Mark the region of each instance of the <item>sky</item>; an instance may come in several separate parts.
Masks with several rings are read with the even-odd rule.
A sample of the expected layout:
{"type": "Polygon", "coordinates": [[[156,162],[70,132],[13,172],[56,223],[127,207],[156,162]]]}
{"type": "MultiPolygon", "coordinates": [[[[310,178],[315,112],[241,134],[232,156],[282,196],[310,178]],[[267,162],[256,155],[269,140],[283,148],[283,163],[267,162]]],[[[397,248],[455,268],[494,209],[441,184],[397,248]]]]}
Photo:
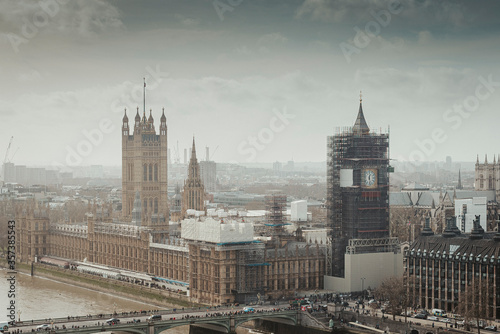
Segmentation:
{"type": "Polygon", "coordinates": [[[131,124],[137,111],[143,115],[143,77],[146,82],[146,114],[152,113],[157,129],[163,108],[167,118],[169,146],[173,158],[178,155],[183,161],[183,150],[190,147],[194,135],[199,158],[205,159],[205,147],[210,147],[212,160],[220,162],[326,161],[326,137],[354,124],[358,112],[361,90],[364,115],[371,130],[390,132],[390,158],[400,161],[444,161],[447,155],[455,161],[475,161],[477,156],[500,154],[498,129],[500,98],[500,70],[498,63],[500,52],[500,3],[496,1],[348,0],[245,0],[153,1],[57,0],[23,1],[6,0],[0,3],[0,156],[4,160],[9,141],[13,137],[7,160],[19,165],[51,165],[62,169],[95,164],[121,165],[121,128],[125,107],[131,124]]]}

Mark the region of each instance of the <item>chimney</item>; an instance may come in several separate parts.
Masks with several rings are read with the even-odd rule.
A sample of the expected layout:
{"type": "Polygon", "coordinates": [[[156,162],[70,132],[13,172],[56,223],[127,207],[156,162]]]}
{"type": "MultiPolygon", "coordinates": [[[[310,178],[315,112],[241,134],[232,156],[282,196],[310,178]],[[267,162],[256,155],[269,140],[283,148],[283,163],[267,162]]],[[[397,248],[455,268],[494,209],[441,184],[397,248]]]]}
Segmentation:
{"type": "Polygon", "coordinates": [[[473,228],[469,237],[469,239],[481,239],[483,238],[484,230],[481,226],[480,223],[480,215],[475,215],[475,219],[473,221],[473,228]]]}
{"type": "Polygon", "coordinates": [[[446,227],[442,235],[442,236],[446,238],[450,237],[454,237],[455,235],[454,231],[452,230],[453,224],[453,217],[446,217],[446,227]]]}
{"type": "Polygon", "coordinates": [[[430,227],[430,218],[428,217],[425,218],[425,223],[424,228],[421,233],[422,236],[430,236],[434,235],[434,233],[430,227]]]}

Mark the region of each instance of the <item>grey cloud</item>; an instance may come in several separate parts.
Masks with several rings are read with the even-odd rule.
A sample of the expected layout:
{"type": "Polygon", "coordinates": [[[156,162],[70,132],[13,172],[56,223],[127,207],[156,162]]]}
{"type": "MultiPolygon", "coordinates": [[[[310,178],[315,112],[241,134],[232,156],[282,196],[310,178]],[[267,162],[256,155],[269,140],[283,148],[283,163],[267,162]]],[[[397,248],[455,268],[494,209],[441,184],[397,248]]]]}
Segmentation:
{"type": "Polygon", "coordinates": [[[0,32],[4,34],[18,34],[25,38],[29,38],[39,33],[45,35],[69,35],[85,37],[95,36],[104,32],[117,31],[125,29],[120,17],[120,11],[114,6],[104,1],[99,0],[91,1],[78,0],[70,1],[52,0],[32,1],[22,0],[20,1],[2,1],[0,13],[0,32]]]}
{"type": "Polygon", "coordinates": [[[409,24],[408,19],[413,24],[434,24],[447,25],[453,27],[466,25],[472,19],[472,15],[465,15],[475,9],[466,7],[457,1],[442,1],[420,0],[401,1],[395,0],[305,0],[296,10],[296,17],[302,19],[309,19],[317,21],[338,23],[343,22],[360,23],[375,19],[373,18],[372,11],[386,10],[392,6],[402,5],[402,12],[397,15],[406,19],[405,24],[409,24]]]}

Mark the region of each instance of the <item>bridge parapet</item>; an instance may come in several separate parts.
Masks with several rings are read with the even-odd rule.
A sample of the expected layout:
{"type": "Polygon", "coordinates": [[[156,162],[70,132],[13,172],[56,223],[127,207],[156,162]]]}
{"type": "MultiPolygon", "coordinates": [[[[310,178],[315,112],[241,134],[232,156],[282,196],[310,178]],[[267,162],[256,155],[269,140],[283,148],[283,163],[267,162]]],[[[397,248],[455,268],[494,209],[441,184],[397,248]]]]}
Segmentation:
{"type": "Polygon", "coordinates": [[[246,322],[258,319],[264,319],[283,323],[296,325],[300,323],[300,318],[299,311],[294,310],[276,311],[272,310],[268,311],[263,311],[234,314],[205,314],[204,316],[182,317],[178,319],[174,319],[160,320],[148,322],[134,322],[111,325],[94,326],[51,330],[50,334],[90,334],[105,331],[121,331],[133,334],[157,334],[168,329],[185,325],[200,324],[205,324],[215,326],[221,329],[222,332],[230,333],[234,333],[237,327],[246,322]]]}

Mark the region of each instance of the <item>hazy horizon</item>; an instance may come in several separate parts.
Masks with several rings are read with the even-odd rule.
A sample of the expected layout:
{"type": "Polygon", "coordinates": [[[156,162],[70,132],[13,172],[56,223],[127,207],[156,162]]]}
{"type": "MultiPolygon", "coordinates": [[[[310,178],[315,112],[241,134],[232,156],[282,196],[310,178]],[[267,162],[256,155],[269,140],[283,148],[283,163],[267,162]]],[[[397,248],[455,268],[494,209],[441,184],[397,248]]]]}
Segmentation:
{"type": "Polygon", "coordinates": [[[205,159],[205,147],[210,146],[212,159],[219,162],[264,163],[295,161],[321,162],[326,160],[326,137],[335,134],[337,128],[353,126],[358,112],[361,90],[364,114],[371,130],[390,129],[390,157],[402,161],[444,161],[448,155],[455,161],[475,161],[478,153],[482,162],[486,153],[490,162],[500,151],[495,139],[500,101],[500,72],[498,68],[500,3],[492,1],[477,3],[462,1],[395,1],[373,0],[179,1],[80,1],[44,0],[39,2],[23,1],[5,1],[0,4],[0,72],[4,79],[0,84],[0,157],[4,158],[10,138],[14,137],[7,160],[19,165],[48,165],[66,167],[93,165],[121,165],[121,125],[125,107],[131,126],[137,109],[143,114],[143,78],[146,78],[146,115],[151,108],[157,129],[163,107],[167,118],[169,147],[173,158],[178,145],[180,162],[195,136],[199,161],[205,159]]]}

